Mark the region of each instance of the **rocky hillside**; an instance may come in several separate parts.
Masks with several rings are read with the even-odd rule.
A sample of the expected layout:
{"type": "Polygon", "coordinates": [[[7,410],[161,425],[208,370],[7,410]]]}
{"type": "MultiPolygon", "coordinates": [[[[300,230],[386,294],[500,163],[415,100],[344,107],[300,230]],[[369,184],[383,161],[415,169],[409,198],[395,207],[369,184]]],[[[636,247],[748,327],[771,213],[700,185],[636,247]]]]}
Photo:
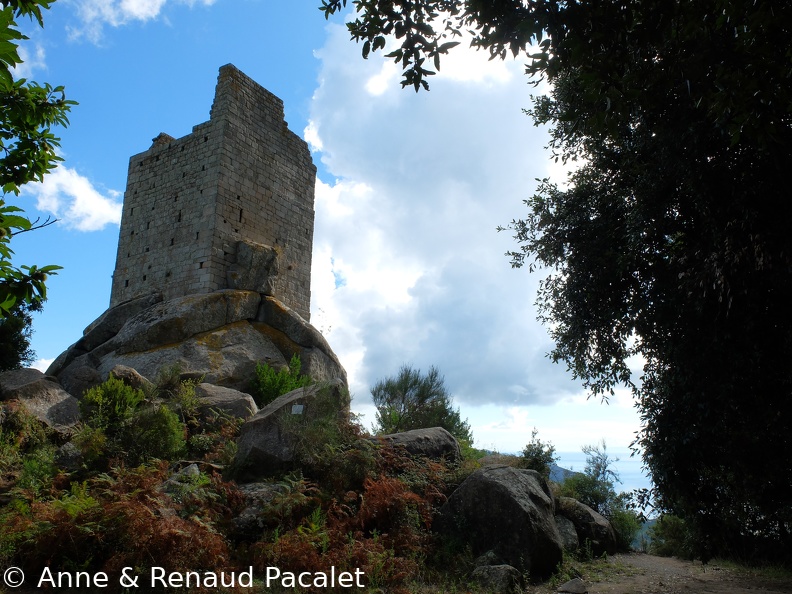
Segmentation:
{"type": "Polygon", "coordinates": [[[170,589],[156,580],[161,571],[178,578],[194,571],[203,589],[212,590],[211,580],[254,580],[254,591],[293,591],[295,577],[304,574],[304,591],[378,590],[400,592],[429,582],[453,589],[458,584],[479,583],[485,591],[520,593],[528,582],[548,578],[562,561],[564,551],[615,552],[615,531],[604,517],[571,498],[557,498],[547,481],[535,471],[463,459],[458,442],[443,428],[429,428],[383,437],[370,437],[350,417],[345,372],[318,331],[275,299],[247,291],[224,291],[163,301],[155,296],[123,304],[106,312],[44,373],[28,369],[0,374],[0,472],[0,562],[39,577],[46,567],[80,568],[92,576],[107,575],[117,589],[125,568],[133,569],[157,591],[170,589]],[[266,383],[298,387],[280,395],[261,389],[266,383]]]}

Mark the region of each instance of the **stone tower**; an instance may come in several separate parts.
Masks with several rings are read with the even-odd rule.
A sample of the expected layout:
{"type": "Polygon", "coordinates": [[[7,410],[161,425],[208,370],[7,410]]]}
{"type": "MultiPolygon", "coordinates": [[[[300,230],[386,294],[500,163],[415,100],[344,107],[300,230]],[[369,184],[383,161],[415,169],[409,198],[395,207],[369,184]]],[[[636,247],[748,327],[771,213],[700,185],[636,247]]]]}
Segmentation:
{"type": "Polygon", "coordinates": [[[161,133],[148,150],[130,158],[110,307],[148,294],[162,293],[164,299],[228,288],[252,290],[270,294],[308,320],[310,305],[310,276],[314,220],[315,169],[307,144],[286,126],[282,101],[231,65],[221,67],[209,121],[195,126],[191,134],[177,139],[161,133]]]}

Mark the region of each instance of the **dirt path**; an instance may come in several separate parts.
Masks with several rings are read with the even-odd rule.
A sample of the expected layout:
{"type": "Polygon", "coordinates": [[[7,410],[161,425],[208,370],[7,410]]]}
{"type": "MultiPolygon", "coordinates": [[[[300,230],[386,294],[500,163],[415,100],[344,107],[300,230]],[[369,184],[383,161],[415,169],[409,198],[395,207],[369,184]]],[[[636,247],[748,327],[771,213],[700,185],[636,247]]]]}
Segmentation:
{"type": "Polygon", "coordinates": [[[748,573],[720,566],[716,562],[703,567],[700,563],[641,554],[613,556],[609,561],[610,569],[601,575],[584,576],[589,589],[589,594],[680,594],[685,593],[708,594],[792,594],[792,581],[755,576],[748,573]]]}

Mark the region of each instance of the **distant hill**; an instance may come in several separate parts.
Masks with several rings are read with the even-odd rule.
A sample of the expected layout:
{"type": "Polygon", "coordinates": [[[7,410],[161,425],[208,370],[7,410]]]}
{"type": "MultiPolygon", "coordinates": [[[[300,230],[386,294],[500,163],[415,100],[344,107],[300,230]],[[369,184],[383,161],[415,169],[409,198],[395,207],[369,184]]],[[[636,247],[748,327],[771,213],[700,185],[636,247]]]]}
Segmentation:
{"type": "Polygon", "coordinates": [[[550,476],[550,480],[557,483],[562,483],[568,478],[574,475],[581,473],[563,468],[554,463],[551,466],[550,476]]]}

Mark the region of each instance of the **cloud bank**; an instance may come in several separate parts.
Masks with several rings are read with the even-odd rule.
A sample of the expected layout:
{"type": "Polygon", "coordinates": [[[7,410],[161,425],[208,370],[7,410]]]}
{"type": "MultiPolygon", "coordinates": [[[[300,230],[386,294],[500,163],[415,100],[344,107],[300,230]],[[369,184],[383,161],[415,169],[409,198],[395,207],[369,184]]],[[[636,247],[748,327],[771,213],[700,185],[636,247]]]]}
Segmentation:
{"type": "Polygon", "coordinates": [[[543,148],[548,138],[521,110],[530,104],[530,89],[519,61],[489,62],[486,55],[460,47],[432,80],[429,94],[400,89],[398,68],[378,56],[363,61],[343,26],[329,25],[327,41],[317,55],[322,65],[306,136],[327,172],[317,188],[313,282],[314,324],[331,328],[330,341],[349,372],[353,393],[364,400],[375,380],[394,374],[405,361],[421,369],[438,366],[458,404],[516,406],[551,404],[581,392],[561,367],[551,364],[544,355],[552,346],[533,309],[539,276],[512,269],[504,252],[517,247],[509,233],[497,233],[495,228],[525,214],[521,201],[533,194],[537,179],[548,175],[550,162],[543,148]]]}

